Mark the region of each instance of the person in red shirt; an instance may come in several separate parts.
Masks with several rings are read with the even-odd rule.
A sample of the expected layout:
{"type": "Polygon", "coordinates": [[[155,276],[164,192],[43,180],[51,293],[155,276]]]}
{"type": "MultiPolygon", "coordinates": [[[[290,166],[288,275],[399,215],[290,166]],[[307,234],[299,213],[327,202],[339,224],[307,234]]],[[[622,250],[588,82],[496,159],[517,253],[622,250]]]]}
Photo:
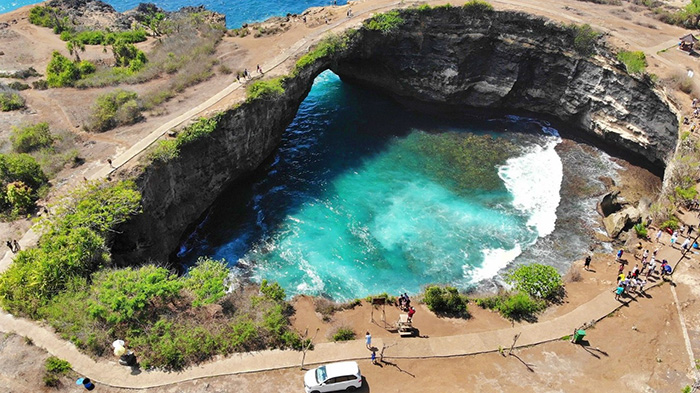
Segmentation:
{"type": "Polygon", "coordinates": [[[412,318],[415,313],[415,309],[414,307],[410,307],[408,313],[408,321],[411,322],[412,320],[412,318]]]}

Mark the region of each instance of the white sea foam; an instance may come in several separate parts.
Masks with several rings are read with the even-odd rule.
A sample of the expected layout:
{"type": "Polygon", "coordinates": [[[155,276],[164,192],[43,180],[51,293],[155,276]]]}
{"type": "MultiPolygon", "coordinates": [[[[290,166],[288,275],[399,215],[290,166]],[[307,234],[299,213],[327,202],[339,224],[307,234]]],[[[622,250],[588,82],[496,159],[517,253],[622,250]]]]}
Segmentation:
{"type": "Polygon", "coordinates": [[[544,147],[537,145],[532,146],[524,155],[508,159],[505,165],[501,166],[498,172],[506,187],[513,197],[512,205],[518,210],[529,216],[527,225],[534,228],[537,232],[539,237],[543,237],[553,232],[556,220],[556,211],[560,201],[560,190],[563,177],[563,164],[554,147],[562,140],[555,137],[550,137],[544,147]]]}
{"type": "Polygon", "coordinates": [[[497,275],[499,271],[505,267],[522,253],[522,250],[520,246],[516,244],[514,248],[508,250],[499,248],[497,249],[486,249],[482,250],[483,258],[483,262],[480,267],[470,269],[469,274],[472,282],[478,282],[482,280],[490,279],[497,275]]]}

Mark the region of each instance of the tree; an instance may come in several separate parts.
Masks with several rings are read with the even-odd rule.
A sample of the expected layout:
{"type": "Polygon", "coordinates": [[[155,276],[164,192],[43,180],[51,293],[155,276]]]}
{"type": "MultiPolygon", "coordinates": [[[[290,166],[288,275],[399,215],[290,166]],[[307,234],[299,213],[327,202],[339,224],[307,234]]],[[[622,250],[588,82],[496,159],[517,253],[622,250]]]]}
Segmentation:
{"type": "Polygon", "coordinates": [[[532,264],[528,265],[523,265],[510,272],[505,275],[505,279],[509,284],[513,285],[516,289],[525,293],[536,299],[540,299],[553,300],[559,295],[563,287],[563,283],[559,274],[553,267],[540,264],[532,264]]]}

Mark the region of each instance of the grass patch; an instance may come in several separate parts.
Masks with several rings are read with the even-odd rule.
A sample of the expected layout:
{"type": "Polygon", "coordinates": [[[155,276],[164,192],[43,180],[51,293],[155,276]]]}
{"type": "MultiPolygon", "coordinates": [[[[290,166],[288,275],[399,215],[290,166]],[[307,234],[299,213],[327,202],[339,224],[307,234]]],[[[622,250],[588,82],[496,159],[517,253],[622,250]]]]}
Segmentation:
{"type": "Polygon", "coordinates": [[[44,364],[45,368],[43,379],[45,386],[50,387],[60,387],[60,377],[66,375],[70,371],[72,367],[70,363],[64,360],[58,358],[54,356],[49,356],[51,357],[47,358],[44,364]]]}
{"type": "Polygon", "coordinates": [[[25,107],[25,99],[18,93],[14,91],[2,91],[0,94],[0,110],[4,112],[17,110],[21,109],[25,107]]]}
{"type": "Polygon", "coordinates": [[[472,0],[465,3],[462,7],[465,10],[471,13],[480,13],[491,12],[494,10],[493,6],[489,3],[485,1],[479,0],[472,0]]]}
{"type": "Polygon", "coordinates": [[[92,113],[90,121],[85,127],[88,131],[95,132],[102,132],[120,126],[133,124],[142,120],[141,107],[138,100],[138,94],[134,92],[119,89],[109,93],[106,93],[98,97],[96,102],[92,109],[92,113]]]}
{"type": "Polygon", "coordinates": [[[283,95],[285,90],[283,85],[285,78],[283,77],[279,77],[273,79],[256,81],[248,85],[246,89],[247,95],[246,102],[250,102],[255,100],[262,99],[268,100],[283,95]]]}
{"type": "Polygon", "coordinates": [[[617,54],[617,59],[622,62],[625,66],[628,73],[636,74],[644,72],[646,68],[647,64],[645,54],[641,51],[622,51],[617,54]]]}
{"type": "Polygon", "coordinates": [[[181,147],[198,139],[206,136],[215,130],[221,115],[219,114],[209,118],[201,118],[196,122],[188,126],[180,132],[174,140],[163,140],[159,142],[149,156],[152,161],[166,162],[178,157],[181,147]]]}
{"type": "Polygon", "coordinates": [[[356,30],[348,29],[342,35],[330,34],[326,36],[310,51],[298,59],[296,63],[293,75],[298,75],[299,72],[310,65],[315,63],[320,59],[332,56],[349,47],[350,42],[357,32],[356,30]]]}
{"type": "Polygon", "coordinates": [[[538,313],[546,308],[546,303],[532,298],[527,294],[522,292],[517,292],[513,293],[505,293],[489,297],[474,300],[477,305],[485,309],[490,309],[498,312],[507,319],[519,321],[521,320],[534,321],[538,313]]]}
{"type": "Polygon", "coordinates": [[[378,31],[386,35],[398,29],[405,21],[400,15],[400,11],[395,10],[376,15],[371,18],[364,21],[363,25],[367,30],[378,31]]]}
{"type": "Polygon", "coordinates": [[[330,339],[335,342],[346,341],[354,340],[356,337],[356,333],[351,327],[347,326],[340,326],[330,332],[329,333],[330,339]]]}

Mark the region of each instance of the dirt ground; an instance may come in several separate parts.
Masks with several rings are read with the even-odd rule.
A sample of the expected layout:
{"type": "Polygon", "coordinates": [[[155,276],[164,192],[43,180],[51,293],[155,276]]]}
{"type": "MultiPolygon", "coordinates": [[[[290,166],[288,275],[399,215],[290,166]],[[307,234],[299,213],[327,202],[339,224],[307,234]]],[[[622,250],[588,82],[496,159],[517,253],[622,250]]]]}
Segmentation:
{"type": "MultiPolygon", "coordinates": [[[[515,350],[515,356],[504,357],[496,353],[444,359],[387,359],[389,363],[374,367],[368,360],[360,364],[366,381],[363,392],[588,392],[593,391],[678,392],[691,381],[693,369],[684,341],[677,308],[669,283],[650,291],[648,297],[634,301],[588,331],[588,347],[561,341],[515,350]]],[[[6,151],[10,126],[29,122],[50,121],[52,128],[74,132],[84,165],[62,171],[53,182],[56,192],[68,188],[163,123],[210,97],[235,80],[235,76],[218,73],[210,80],[188,89],[180,96],[170,101],[157,114],[147,114],[145,122],[99,134],[87,134],[78,129],[89,114],[85,104],[112,88],[87,90],[63,89],[24,91],[29,109],[0,115],[0,151],[6,151]]],[[[698,60],[675,49],[675,40],[688,31],[655,21],[626,2],[617,7],[570,0],[542,1],[532,0],[491,0],[497,9],[513,9],[540,14],[561,22],[588,23],[607,32],[610,44],[631,50],[645,50],[650,64],[649,71],[664,79],[691,69],[698,75],[698,60]]],[[[233,70],[255,67],[280,54],[298,40],[323,28],[326,16],[332,24],[345,17],[346,7],[317,9],[306,25],[298,19],[292,21],[290,30],[278,36],[255,38],[226,37],[216,51],[219,59],[233,70]]],[[[5,55],[0,56],[0,70],[11,70],[33,66],[41,72],[45,69],[52,50],[64,48],[64,43],[48,30],[27,24],[28,7],[0,16],[0,22],[7,22],[9,27],[0,29],[0,39],[5,55]]],[[[56,391],[42,386],[43,362],[48,355],[41,349],[27,344],[20,335],[6,335],[0,342],[0,386],[13,393],[56,391]]],[[[294,369],[211,378],[147,390],[151,392],[301,392],[303,371],[294,369]]],[[[328,323],[313,311],[313,299],[302,297],[295,300],[297,311],[292,323],[298,331],[318,332],[315,342],[327,341],[328,332],[340,325],[351,325],[360,336],[368,329],[374,337],[389,337],[394,334],[384,329],[380,310],[374,310],[374,323],[370,323],[371,307],[365,304],[354,309],[336,313],[328,323]]],[[[610,256],[596,255],[593,262],[594,272],[582,271],[578,261],[567,279],[567,299],[541,315],[540,320],[550,319],[569,311],[600,293],[611,289],[617,268],[610,256]]],[[[512,323],[471,303],[472,318],[466,320],[437,317],[418,304],[415,322],[422,335],[439,336],[507,327],[512,323]]],[[[696,300],[700,294],[700,269],[695,255],[674,277],[680,308],[685,319],[690,345],[700,358],[700,305],[696,300]]],[[[2,237],[17,237],[29,227],[30,221],[24,220],[12,224],[0,223],[2,237]]],[[[354,1],[351,6],[355,15],[382,4],[390,4],[390,0],[354,1]]],[[[240,88],[211,109],[223,109],[244,97],[240,88]]],[[[62,392],[76,392],[84,390],[73,383],[77,376],[63,378],[62,392]]],[[[687,113],[691,99],[683,93],[671,92],[671,96],[687,113]]],[[[284,74],[293,64],[293,56],[283,66],[265,74],[271,76],[284,74]]],[[[88,50],[82,58],[96,60],[106,56],[101,50],[88,50]]],[[[387,307],[385,320],[390,324],[397,319],[398,310],[387,307]]],[[[99,392],[132,392],[98,385],[99,392]]],[[[163,77],[150,84],[168,83],[163,77]]],[[[138,90],[150,86],[129,87],[138,90]]]]}
{"type": "MultiPolygon", "coordinates": [[[[373,366],[369,359],[359,362],[366,383],[361,392],[606,392],[618,391],[633,392],[677,392],[691,383],[690,362],[682,337],[677,309],[671,291],[671,283],[649,291],[646,297],[630,303],[588,330],[584,345],[577,345],[564,341],[556,341],[514,351],[512,356],[502,356],[496,353],[441,359],[391,359],[391,348],[387,349],[385,362],[373,366]]],[[[8,387],[11,393],[51,391],[78,392],[84,390],[73,383],[77,375],[64,376],[60,389],[42,387],[43,363],[48,356],[42,349],[27,344],[20,335],[4,335],[0,344],[0,386],[8,387]]],[[[201,392],[302,392],[303,369],[287,369],[267,372],[209,378],[145,390],[150,393],[201,392]]],[[[700,270],[695,261],[675,279],[682,310],[695,351],[700,351],[700,306],[695,300],[699,294],[700,270]]],[[[427,332],[426,324],[433,319],[421,310],[416,315],[416,323],[427,332]]],[[[108,393],[126,393],[134,390],[112,388],[98,384],[96,391],[108,393]]],[[[381,332],[365,319],[359,326],[369,326],[374,335],[381,332]]],[[[478,313],[466,325],[483,317],[478,313]]],[[[453,322],[446,321],[443,328],[453,322]]],[[[511,344],[503,343],[506,348],[511,344]]]]}

